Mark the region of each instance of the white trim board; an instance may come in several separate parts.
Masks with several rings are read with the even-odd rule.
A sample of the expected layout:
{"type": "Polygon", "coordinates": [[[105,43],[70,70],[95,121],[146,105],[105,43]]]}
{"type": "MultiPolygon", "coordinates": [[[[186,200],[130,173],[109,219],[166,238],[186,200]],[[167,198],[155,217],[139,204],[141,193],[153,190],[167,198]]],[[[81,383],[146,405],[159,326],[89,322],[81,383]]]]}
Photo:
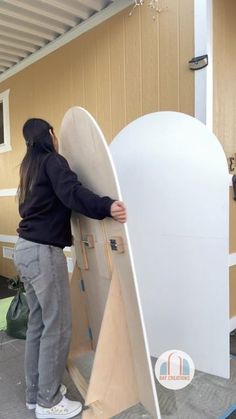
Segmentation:
{"type": "Polygon", "coordinates": [[[64,250],[64,252],[71,252],[71,247],[66,247],[62,250],[64,250]]]}
{"type": "Polygon", "coordinates": [[[17,188],[11,188],[9,189],[0,189],[0,197],[12,196],[16,196],[17,194],[17,188]]]}
{"type": "Polygon", "coordinates": [[[15,244],[18,238],[18,236],[16,235],[0,235],[0,242],[6,243],[10,243],[15,244]]]}
{"type": "MultiPolygon", "coordinates": [[[[0,235],[0,242],[5,243],[10,243],[15,244],[18,238],[18,236],[16,235],[0,235]]],[[[71,247],[65,247],[63,250],[66,252],[71,252],[71,247]]]]}
{"type": "Polygon", "coordinates": [[[212,58],[213,54],[212,15],[213,6],[212,5],[213,0],[194,0],[194,40],[195,44],[194,51],[195,56],[200,56],[208,53],[208,66],[200,70],[196,70],[194,73],[195,77],[195,117],[207,125],[212,132],[213,128],[213,60],[212,58]]]}
{"type": "Polygon", "coordinates": [[[68,43],[108,19],[133,4],[133,0],[116,0],[104,9],[97,13],[93,15],[75,28],[72,29],[68,32],[57,38],[57,39],[28,57],[18,64],[4,73],[0,78],[0,83],[5,80],[19,72],[35,62],[68,43]]]}

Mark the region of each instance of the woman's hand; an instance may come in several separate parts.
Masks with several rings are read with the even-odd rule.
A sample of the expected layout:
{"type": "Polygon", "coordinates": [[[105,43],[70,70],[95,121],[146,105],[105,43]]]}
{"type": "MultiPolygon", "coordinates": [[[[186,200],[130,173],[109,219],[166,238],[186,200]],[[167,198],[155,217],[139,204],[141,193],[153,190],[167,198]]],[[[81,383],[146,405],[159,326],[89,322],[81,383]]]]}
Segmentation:
{"type": "Polygon", "coordinates": [[[123,202],[119,201],[115,201],[111,206],[111,215],[113,219],[121,223],[125,223],[127,219],[127,213],[126,208],[123,202]]]}

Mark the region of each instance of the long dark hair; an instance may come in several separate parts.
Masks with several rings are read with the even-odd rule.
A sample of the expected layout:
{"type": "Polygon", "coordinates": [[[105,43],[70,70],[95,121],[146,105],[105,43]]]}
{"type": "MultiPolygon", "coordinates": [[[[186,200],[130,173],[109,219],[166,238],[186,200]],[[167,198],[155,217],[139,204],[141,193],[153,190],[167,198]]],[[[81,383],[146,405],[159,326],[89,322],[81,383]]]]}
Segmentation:
{"type": "Polygon", "coordinates": [[[53,143],[52,138],[49,131],[51,129],[53,132],[53,128],[47,121],[37,118],[31,118],[26,121],[23,127],[23,136],[24,136],[27,148],[26,153],[24,157],[20,166],[20,181],[18,189],[18,193],[19,203],[22,204],[25,200],[28,194],[32,189],[38,175],[41,164],[43,160],[48,153],[55,152],[55,149],[53,143]]]}

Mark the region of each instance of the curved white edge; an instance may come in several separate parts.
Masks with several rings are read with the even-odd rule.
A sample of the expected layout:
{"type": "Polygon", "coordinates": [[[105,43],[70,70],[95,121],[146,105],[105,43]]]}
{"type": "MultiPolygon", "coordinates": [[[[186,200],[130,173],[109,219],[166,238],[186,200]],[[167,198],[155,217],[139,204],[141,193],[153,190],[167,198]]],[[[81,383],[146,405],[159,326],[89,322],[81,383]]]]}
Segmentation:
{"type": "Polygon", "coordinates": [[[156,410],[158,415],[158,419],[161,419],[161,414],[159,405],[158,400],[156,388],[155,384],[154,373],[152,366],[151,359],[151,355],[149,347],[146,329],[144,318],[140,296],[138,283],[136,275],[134,262],[130,240],[127,226],[128,225],[124,224],[124,227],[127,239],[127,245],[129,250],[129,254],[131,263],[131,267],[134,275],[133,276],[136,296],[138,304],[139,313],[140,317],[144,340],[145,350],[146,350],[149,370],[153,392],[154,399],[156,410]]]}
{"type": "Polygon", "coordinates": [[[68,110],[65,114],[63,118],[67,115],[67,113],[71,111],[71,109],[76,108],[81,110],[91,119],[98,130],[100,134],[103,144],[104,147],[107,153],[107,155],[109,159],[110,164],[111,164],[114,175],[116,187],[118,192],[118,197],[116,197],[120,200],[122,200],[122,196],[121,191],[118,180],[118,176],[116,170],[110,151],[108,144],[102,131],[99,125],[93,116],[87,110],[82,107],[78,106],[74,106],[69,109],[68,110]]]}

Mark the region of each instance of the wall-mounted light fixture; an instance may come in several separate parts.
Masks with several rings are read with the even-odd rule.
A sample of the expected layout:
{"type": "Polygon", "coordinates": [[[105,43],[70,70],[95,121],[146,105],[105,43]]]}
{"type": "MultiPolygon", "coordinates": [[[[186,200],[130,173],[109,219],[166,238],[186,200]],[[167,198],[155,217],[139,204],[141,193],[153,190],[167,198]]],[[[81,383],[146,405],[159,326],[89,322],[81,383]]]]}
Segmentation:
{"type": "Polygon", "coordinates": [[[189,62],[189,67],[190,69],[195,71],[198,70],[205,68],[208,64],[208,55],[206,54],[201,56],[195,57],[193,57],[189,62]]]}

